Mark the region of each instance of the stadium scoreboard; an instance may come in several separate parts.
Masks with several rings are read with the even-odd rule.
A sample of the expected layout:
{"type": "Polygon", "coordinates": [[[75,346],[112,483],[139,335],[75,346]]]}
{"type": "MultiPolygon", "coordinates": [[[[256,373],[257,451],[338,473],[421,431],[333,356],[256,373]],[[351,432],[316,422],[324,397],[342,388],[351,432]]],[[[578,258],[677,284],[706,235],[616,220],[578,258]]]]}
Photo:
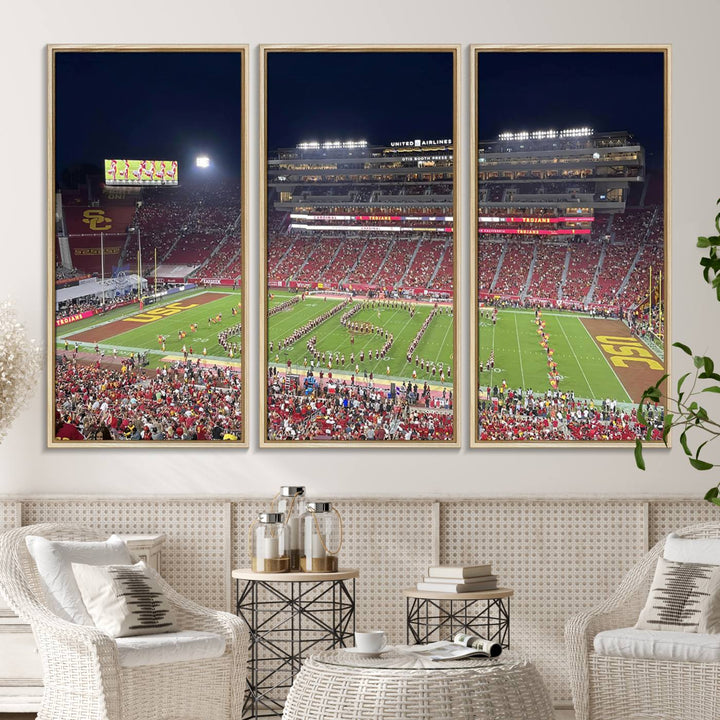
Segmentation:
{"type": "Polygon", "coordinates": [[[138,160],[116,159],[104,159],[105,171],[105,184],[109,186],[138,185],[147,185],[151,186],[164,185],[178,186],[178,162],[174,160],[138,160]]]}

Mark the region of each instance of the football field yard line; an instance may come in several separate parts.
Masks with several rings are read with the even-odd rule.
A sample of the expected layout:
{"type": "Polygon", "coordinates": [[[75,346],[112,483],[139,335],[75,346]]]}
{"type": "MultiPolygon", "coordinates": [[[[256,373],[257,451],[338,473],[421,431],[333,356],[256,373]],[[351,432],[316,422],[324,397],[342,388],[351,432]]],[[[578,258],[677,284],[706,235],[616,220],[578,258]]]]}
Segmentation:
{"type": "MultiPolygon", "coordinates": [[[[495,338],[496,326],[494,323],[492,326],[492,333],[490,347],[490,352],[488,358],[491,354],[494,358],[495,342],[495,338]]],[[[478,383],[482,379],[480,378],[479,366],[475,368],[478,370],[478,383]]],[[[482,350],[482,341],[478,343],[480,353],[482,350]]],[[[490,385],[492,385],[492,372],[489,379],[490,381],[490,385]]],[[[479,325],[478,332],[481,336],[482,334],[479,325]]],[[[478,356],[478,362],[480,362],[480,358],[478,356]]],[[[486,372],[487,370],[483,371],[486,372]]]]}
{"type": "MultiPolygon", "coordinates": [[[[520,367],[522,386],[524,388],[526,387],[524,373],[522,358],[522,349],[520,341],[517,320],[517,313],[513,313],[515,325],[516,335],[518,346],[518,358],[520,367]]],[[[493,336],[494,339],[494,333],[493,336]]]]}
{"type": "MultiPolygon", "coordinates": [[[[445,347],[446,340],[448,335],[450,331],[454,329],[454,316],[453,316],[443,337],[440,347],[445,347]]],[[[454,342],[453,345],[453,350],[452,359],[454,364],[454,342]]]]}
{"type": "Polygon", "coordinates": [[[610,363],[605,355],[599,347],[597,347],[597,343],[583,322],[579,320],[580,324],[588,335],[594,345],[602,356],[611,372],[626,395],[626,402],[633,402],[632,398],[620,379],[614,371],[610,363]]]}
{"type": "Polygon", "coordinates": [[[571,342],[563,326],[562,321],[558,317],[558,324],[560,327],[574,357],[577,363],[581,373],[586,382],[591,395],[591,399],[598,399],[595,394],[589,381],[583,369],[579,359],[571,342]]]}
{"type": "MultiPolygon", "coordinates": [[[[412,323],[415,317],[409,317],[405,324],[404,324],[402,328],[397,334],[399,338],[404,332],[408,325],[412,323]]],[[[405,363],[400,370],[401,376],[405,371],[406,367],[410,366],[412,369],[412,364],[407,362],[407,359],[405,363]]],[[[422,343],[422,339],[416,348],[417,351],[422,343]]],[[[395,341],[393,341],[393,346],[395,345],[395,341]]],[[[405,348],[405,352],[407,352],[407,348],[405,348]]],[[[418,354],[417,352],[414,354],[418,354]]]]}

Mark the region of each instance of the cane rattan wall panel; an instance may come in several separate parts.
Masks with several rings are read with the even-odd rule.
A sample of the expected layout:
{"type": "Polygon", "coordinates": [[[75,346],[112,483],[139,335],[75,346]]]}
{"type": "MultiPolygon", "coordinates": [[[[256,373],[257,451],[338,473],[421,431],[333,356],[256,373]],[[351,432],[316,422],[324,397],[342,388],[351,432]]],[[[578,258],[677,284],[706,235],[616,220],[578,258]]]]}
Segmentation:
{"type": "Polygon", "coordinates": [[[655,544],[672,531],[688,526],[706,522],[717,521],[720,516],[720,508],[699,498],[698,500],[666,501],[656,501],[649,504],[649,542],[651,546],[655,544]]]}
{"type": "MultiPolygon", "coordinates": [[[[593,605],[610,595],[625,572],[645,553],[645,504],[632,501],[599,501],[471,500],[440,502],[440,562],[453,564],[491,561],[502,585],[512,587],[517,594],[511,601],[511,646],[536,660],[556,703],[569,702],[563,635],[564,623],[571,614],[593,605]]],[[[228,524],[227,504],[220,500],[97,499],[55,500],[35,498],[22,502],[22,523],[65,522],[100,528],[105,532],[145,533],[164,532],[168,537],[162,553],[164,575],[180,592],[208,606],[225,610],[230,568],[248,567],[248,528],[258,512],[268,508],[268,501],[234,499],[228,524]]],[[[358,627],[386,629],[392,643],[405,643],[405,605],[401,589],[414,586],[432,562],[433,515],[431,499],[407,501],[348,500],[337,503],[345,524],[345,540],[340,565],[361,569],[356,591],[358,627]]],[[[651,544],[674,528],[717,517],[717,508],[701,501],[659,501],[650,504],[649,515],[651,544]]],[[[17,506],[14,500],[0,501],[0,528],[15,526],[17,506]]]]}
{"type": "MultiPolygon", "coordinates": [[[[250,552],[250,539],[249,532],[251,525],[257,518],[258,513],[270,510],[270,498],[266,501],[238,501],[233,504],[232,521],[232,534],[231,545],[232,549],[231,560],[232,569],[251,567],[250,552]]],[[[236,590],[233,586],[232,602],[234,607],[237,600],[236,590]]]]}
{"type": "Polygon", "coordinates": [[[133,501],[94,500],[90,501],[31,501],[23,504],[23,525],[41,522],[64,522],[100,529],[109,534],[113,532],[133,534],[163,532],[168,536],[162,552],[162,574],[174,588],[184,595],[208,607],[226,610],[225,589],[225,529],[224,506],[220,501],[137,500],[133,501]]]}
{"type": "Polygon", "coordinates": [[[511,621],[510,641],[512,649],[526,654],[536,662],[556,703],[570,701],[563,635],[565,622],[569,616],[598,603],[610,595],[624,574],[641,556],[644,545],[643,524],[644,512],[642,503],[550,501],[471,501],[445,503],[441,504],[441,562],[447,564],[467,564],[491,562],[501,586],[514,588],[515,594],[510,603],[511,621]]]}
{"type": "Polygon", "coordinates": [[[0,501],[0,532],[11,529],[17,525],[17,503],[12,501],[0,501]]]}
{"type": "Polygon", "coordinates": [[[405,603],[402,590],[414,586],[424,575],[432,559],[432,503],[427,501],[403,501],[371,502],[338,503],[345,522],[345,541],[342,564],[348,567],[360,568],[360,578],[357,584],[357,629],[382,629],[387,631],[389,643],[405,643],[405,603]]]}

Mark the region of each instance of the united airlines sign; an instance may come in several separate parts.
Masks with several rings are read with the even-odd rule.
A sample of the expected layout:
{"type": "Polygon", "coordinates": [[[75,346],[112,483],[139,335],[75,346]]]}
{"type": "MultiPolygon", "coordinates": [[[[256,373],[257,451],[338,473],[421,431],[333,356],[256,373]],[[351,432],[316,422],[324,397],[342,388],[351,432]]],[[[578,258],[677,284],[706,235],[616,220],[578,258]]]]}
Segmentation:
{"type": "Polygon", "coordinates": [[[419,148],[431,146],[445,146],[452,145],[452,139],[432,139],[430,140],[417,139],[413,140],[394,141],[390,143],[390,147],[410,147],[419,148]]]}

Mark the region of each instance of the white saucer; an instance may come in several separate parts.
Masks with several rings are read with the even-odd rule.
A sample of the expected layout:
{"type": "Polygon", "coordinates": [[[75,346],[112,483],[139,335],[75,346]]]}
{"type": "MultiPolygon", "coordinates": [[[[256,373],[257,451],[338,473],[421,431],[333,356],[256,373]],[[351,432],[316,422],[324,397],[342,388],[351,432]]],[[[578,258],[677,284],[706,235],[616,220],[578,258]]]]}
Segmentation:
{"type": "Polygon", "coordinates": [[[346,652],[356,655],[360,657],[368,657],[366,658],[380,657],[384,653],[389,651],[389,648],[383,648],[382,650],[375,652],[364,652],[355,647],[348,648],[341,648],[346,652]]]}

